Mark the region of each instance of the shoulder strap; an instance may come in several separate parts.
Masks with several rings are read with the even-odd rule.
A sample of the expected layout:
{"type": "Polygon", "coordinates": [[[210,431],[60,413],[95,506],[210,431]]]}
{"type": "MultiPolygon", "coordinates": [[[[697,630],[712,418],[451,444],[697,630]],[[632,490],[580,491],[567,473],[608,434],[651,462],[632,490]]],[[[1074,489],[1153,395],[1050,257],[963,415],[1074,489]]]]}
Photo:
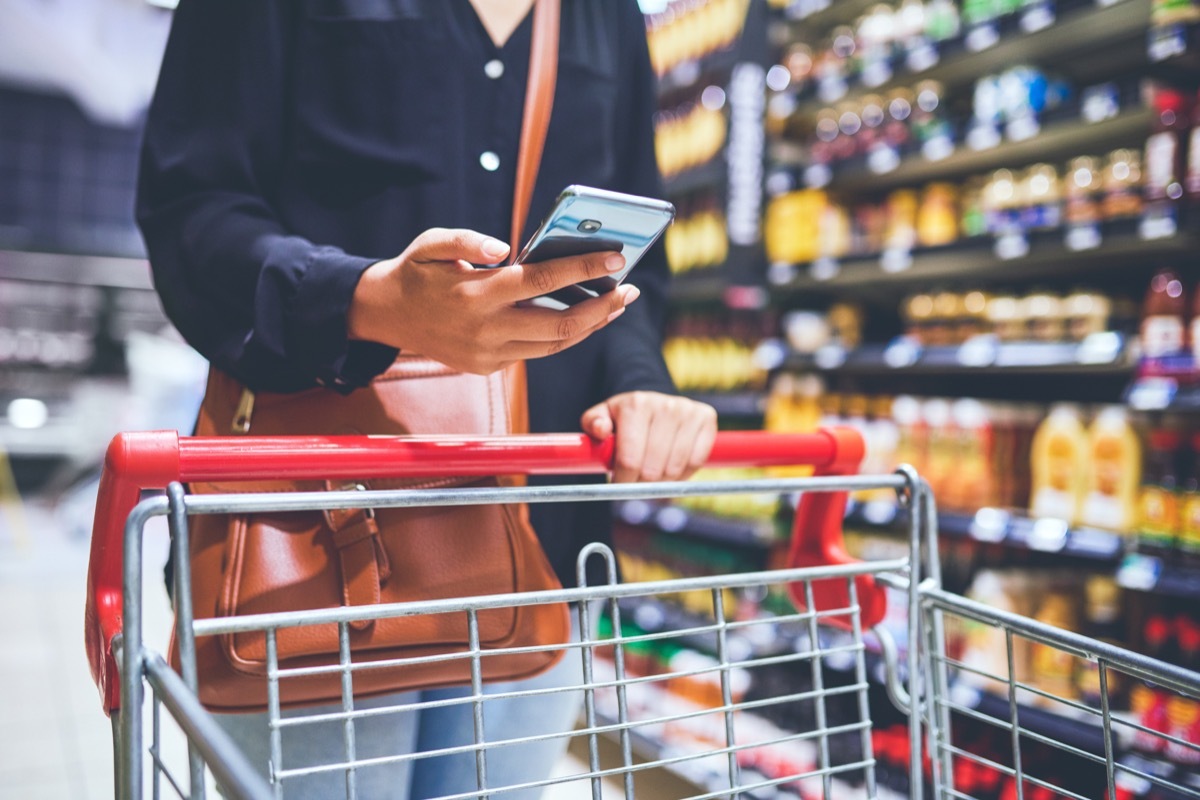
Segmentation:
{"type": "Polygon", "coordinates": [[[515,258],[522,246],[521,240],[539,169],[552,110],[557,74],[560,22],[560,0],[535,0],[533,12],[533,27],[529,71],[519,147],[511,227],[511,257],[515,258]]]}

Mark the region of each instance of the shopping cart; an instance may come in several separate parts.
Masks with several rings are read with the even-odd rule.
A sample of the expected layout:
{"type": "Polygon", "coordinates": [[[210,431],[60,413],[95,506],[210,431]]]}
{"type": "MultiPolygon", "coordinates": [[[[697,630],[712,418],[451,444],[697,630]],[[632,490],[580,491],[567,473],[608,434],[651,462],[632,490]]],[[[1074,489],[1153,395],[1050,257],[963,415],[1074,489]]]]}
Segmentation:
{"type": "Polygon", "coordinates": [[[1200,798],[1200,744],[1183,716],[1200,698],[1200,674],[945,592],[941,584],[934,499],[912,469],[882,476],[854,476],[863,442],[851,431],[794,435],[720,434],[709,465],[811,465],[810,477],[652,484],[188,496],[178,482],[272,478],[368,480],[379,477],[602,473],[611,465],[611,446],[580,436],[521,436],[487,440],[353,437],[181,438],[172,433],[127,434],[116,438],[108,452],[92,546],[86,627],[89,660],[113,727],[118,798],[142,798],[148,783],[157,799],[166,784],[180,797],[203,798],[213,778],[225,796],[241,800],[286,797],[296,782],[333,775],[339,797],[374,797],[360,786],[373,769],[466,753],[472,766],[470,788],[450,797],[519,797],[561,783],[559,796],[601,798],[615,783],[628,799],[663,768],[689,779],[670,792],[697,798],[1052,798],[1200,798]],[[193,619],[186,557],[189,515],[317,509],[620,500],[634,523],[657,513],[666,528],[681,524],[678,509],[658,501],[727,493],[785,495],[798,501],[787,565],[713,575],[637,574],[638,582],[618,583],[612,551],[594,545],[580,558],[602,558],[609,580],[590,586],[581,565],[579,589],[229,618],[193,619]],[[268,646],[270,766],[251,763],[198,701],[193,638],[259,630],[271,643],[278,632],[295,626],[334,625],[345,644],[353,622],[426,614],[464,614],[470,627],[486,609],[570,601],[580,634],[565,647],[580,676],[567,688],[487,687],[478,679],[481,649],[462,656],[474,662],[474,683],[453,700],[422,701],[405,694],[394,706],[364,705],[352,697],[355,676],[373,666],[342,647],[343,703],[319,713],[280,710],[279,687],[297,671],[281,667],[268,646]],[[143,643],[141,542],[147,521],[167,516],[176,556],[175,592],[181,675],[143,643]],[[359,730],[372,718],[411,710],[458,702],[471,712],[472,733],[464,742],[433,752],[366,753],[359,730]],[[842,548],[842,521],[849,492],[893,493],[907,510],[907,540],[884,558],[860,563],[842,548]],[[515,699],[536,702],[563,690],[583,696],[576,728],[492,741],[486,733],[492,704],[515,699]],[[1023,674],[1019,663],[1029,647],[1046,648],[1098,671],[1099,701],[1089,703],[1047,690],[1023,674]],[[578,773],[504,783],[502,767],[520,760],[521,747],[567,738],[588,766],[578,773]],[[1171,714],[1133,717],[1110,703],[1118,679],[1172,698],[1171,714]],[[999,636],[998,667],[963,658],[950,633],[967,622],[999,636]],[[288,748],[289,736],[307,727],[340,741],[340,757],[327,763],[300,762],[288,748]],[[159,749],[164,709],[187,738],[187,765],[168,764],[159,749]],[[167,493],[139,501],[143,490],[165,488],[167,493]],[[1069,714],[1075,723],[1049,727],[1069,714]]]}

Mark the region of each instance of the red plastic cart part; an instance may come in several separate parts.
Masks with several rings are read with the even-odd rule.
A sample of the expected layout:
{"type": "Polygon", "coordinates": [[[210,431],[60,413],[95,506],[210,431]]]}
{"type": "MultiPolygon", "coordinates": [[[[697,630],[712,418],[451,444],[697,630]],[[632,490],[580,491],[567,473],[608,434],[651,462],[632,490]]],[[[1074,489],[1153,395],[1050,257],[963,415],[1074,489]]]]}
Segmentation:
{"type": "MultiPolygon", "coordinates": [[[[102,474],[91,547],[85,617],[85,644],[92,673],[108,713],[120,708],[119,680],[110,643],[122,627],[122,573],[124,524],[145,489],[162,489],[171,482],[353,479],[553,474],[557,475],[606,473],[613,467],[613,440],[598,442],[582,434],[527,435],[485,438],[425,437],[181,437],[173,431],[118,434],[108,448],[102,474]]],[[[812,465],[818,475],[852,475],[864,454],[861,435],[850,429],[829,429],[810,434],[773,434],[757,432],[719,433],[708,462],[708,467],[812,465]]],[[[841,525],[846,495],[808,493],[799,507],[790,561],[803,565],[856,563],[843,550],[841,525]]],[[[883,619],[884,592],[869,578],[857,579],[864,626],[883,619]]],[[[845,581],[840,595],[818,592],[817,608],[844,608],[845,581]],[[840,605],[824,606],[827,597],[840,605]]]]}

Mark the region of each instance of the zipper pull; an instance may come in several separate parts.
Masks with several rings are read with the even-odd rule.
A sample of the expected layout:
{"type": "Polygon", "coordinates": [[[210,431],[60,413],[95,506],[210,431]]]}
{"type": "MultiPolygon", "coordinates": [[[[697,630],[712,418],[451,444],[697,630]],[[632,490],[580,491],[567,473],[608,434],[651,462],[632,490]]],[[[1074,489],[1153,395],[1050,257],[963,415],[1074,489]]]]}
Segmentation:
{"type": "Polygon", "coordinates": [[[250,432],[256,394],[247,388],[243,388],[231,426],[231,433],[236,434],[246,434],[250,432]]]}

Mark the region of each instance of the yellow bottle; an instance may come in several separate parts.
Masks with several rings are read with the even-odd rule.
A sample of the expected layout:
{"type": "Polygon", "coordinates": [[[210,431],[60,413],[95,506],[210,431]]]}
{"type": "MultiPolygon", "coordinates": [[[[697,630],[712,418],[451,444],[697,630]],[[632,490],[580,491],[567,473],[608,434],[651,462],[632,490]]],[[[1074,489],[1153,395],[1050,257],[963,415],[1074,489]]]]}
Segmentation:
{"type": "Polygon", "coordinates": [[[1124,408],[1113,406],[1104,409],[1094,420],[1088,433],[1087,468],[1087,484],[1082,509],[1082,522],[1086,525],[1124,532],[1133,531],[1137,523],[1139,508],[1139,488],[1142,471],[1142,450],[1140,441],[1130,422],[1124,408]]]}
{"type": "Polygon", "coordinates": [[[1070,405],[1061,405],[1054,408],[1038,428],[1033,439],[1031,454],[1032,485],[1031,490],[1031,513],[1035,516],[1056,518],[1072,523],[1077,522],[1081,516],[1083,496],[1086,490],[1088,473],[1086,464],[1088,437],[1078,409],[1070,405]]]}

